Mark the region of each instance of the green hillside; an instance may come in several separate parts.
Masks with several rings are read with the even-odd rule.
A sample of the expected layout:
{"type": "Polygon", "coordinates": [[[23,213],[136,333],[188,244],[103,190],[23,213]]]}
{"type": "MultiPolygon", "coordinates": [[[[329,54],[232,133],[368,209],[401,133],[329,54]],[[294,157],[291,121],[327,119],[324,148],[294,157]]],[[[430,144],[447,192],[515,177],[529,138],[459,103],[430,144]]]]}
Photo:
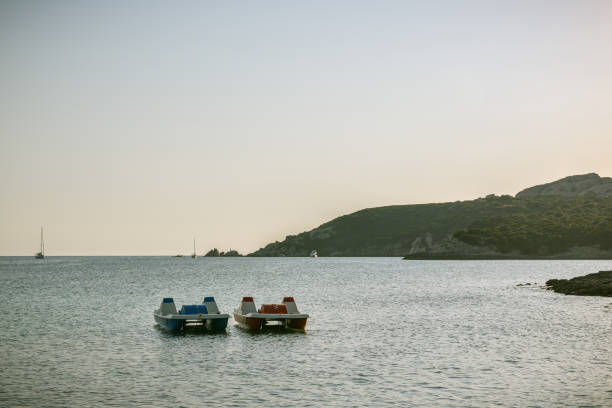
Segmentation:
{"type": "Polygon", "coordinates": [[[543,196],[526,199],[515,199],[515,204],[523,210],[518,213],[484,217],[473,223],[465,230],[455,232],[454,237],[468,244],[493,248],[501,253],[518,252],[524,255],[552,255],[567,252],[573,247],[585,247],[590,246],[605,250],[612,249],[612,199],[599,197],[594,195],[582,195],[577,197],[543,196]]]}
{"type": "Polygon", "coordinates": [[[502,198],[492,198],[450,203],[391,206],[367,209],[337,218],[313,230],[296,235],[287,236],[284,241],[272,243],[250,255],[255,256],[306,256],[315,248],[320,256],[401,256],[409,252],[415,240],[421,237],[431,236],[431,240],[440,240],[460,229],[467,227],[473,222],[484,217],[511,213],[515,209],[509,204],[513,199],[509,196],[502,198]]]}
{"type": "Polygon", "coordinates": [[[539,195],[517,198],[510,196],[490,196],[469,201],[429,204],[390,206],[366,209],[339,217],[310,231],[288,236],[281,242],[274,242],[256,251],[248,256],[306,256],[315,248],[320,256],[406,256],[413,258],[479,258],[564,257],[569,258],[612,257],[612,197],[601,196],[590,193],[576,196],[539,195]]]}

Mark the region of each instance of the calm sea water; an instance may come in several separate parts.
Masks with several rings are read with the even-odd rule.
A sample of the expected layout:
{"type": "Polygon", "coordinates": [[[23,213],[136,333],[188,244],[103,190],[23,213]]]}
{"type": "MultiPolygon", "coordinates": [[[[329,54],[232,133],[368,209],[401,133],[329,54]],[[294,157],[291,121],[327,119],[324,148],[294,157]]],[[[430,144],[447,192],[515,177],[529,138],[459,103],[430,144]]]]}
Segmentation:
{"type": "Polygon", "coordinates": [[[543,407],[612,407],[612,298],[563,296],[537,287],[516,287],[519,282],[543,283],[550,278],[565,278],[612,268],[611,261],[404,261],[394,258],[295,258],[239,259],[139,257],[52,257],[41,261],[28,258],[0,258],[0,289],[1,293],[0,348],[1,356],[0,405],[32,407],[81,406],[288,406],[543,407]],[[156,327],[151,313],[165,296],[172,296],[178,304],[195,303],[213,294],[222,312],[231,313],[245,294],[254,296],[257,304],[280,302],[283,296],[294,296],[300,310],[311,315],[306,334],[273,330],[254,335],[235,327],[232,318],[226,334],[189,333],[175,336],[156,327]]]}

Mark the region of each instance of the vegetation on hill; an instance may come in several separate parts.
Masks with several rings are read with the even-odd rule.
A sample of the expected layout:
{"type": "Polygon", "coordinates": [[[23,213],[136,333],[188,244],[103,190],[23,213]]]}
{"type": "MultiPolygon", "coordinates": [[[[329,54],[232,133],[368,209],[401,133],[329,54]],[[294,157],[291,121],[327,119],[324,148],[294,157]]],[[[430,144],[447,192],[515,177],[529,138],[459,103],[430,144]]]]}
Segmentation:
{"type": "MultiPolygon", "coordinates": [[[[415,259],[511,258],[532,257],[603,258],[612,257],[612,197],[606,197],[607,179],[594,175],[571,176],[550,185],[566,188],[568,183],[580,185],[573,195],[526,194],[520,197],[490,195],[476,200],[445,203],[390,206],[366,209],[334,219],[310,231],[288,236],[281,242],[271,243],[248,256],[307,256],[314,249],[321,256],[406,256],[415,259]]],[[[540,192],[555,190],[545,186],[537,186],[540,192]]]]}
{"type": "MultiPolygon", "coordinates": [[[[547,196],[519,199],[508,196],[491,196],[477,200],[451,203],[395,206],[368,209],[337,218],[311,231],[286,237],[284,241],[270,244],[250,255],[257,256],[307,256],[312,249],[316,249],[320,256],[399,256],[411,253],[448,253],[454,238],[473,247],[485,247],[502,254],[517,251],[525,255],[560,253],[574,246],[598,245],[601,249],[612,249],[612,199],[592,195],[572,197],[547,196]]],[[[457,255],[465,254],[466,248],[459,247],[457,255]]]]}
{"type": "MultiPolygon", "coordinates": [[[[306,256],[315,248],[320,256],[400,256],[409,252],[415,240],[422,236],[429,236],[431,240],[441,239],[459,229],[464,228],[484,215],[498,215],[512,210],[504,207],[499,200],[480,199],[472,201],[436,204],[405,205],[391,206],[367,209],[339,217],[311,231],[287,236],[284,241],[272,243],[249,255],[256,256],[306,256]]],[[[513,199],[509,195],[506,199],[513,199]]]]}
{"type": "Polygon", "coordinates": [[[517,251],[524,255],[548,255],[561,253],[577,246],[596,246],[603,250],[612,249],[612,200],[592,195],[582,195],[573,197],[550,196],[546,197],[542,196],[523,199],[513,199],[513,204],[520,212],[493,216],[487,216],[473,223],[466,229],[455,233],[454,237],[470,245],[491,247],[502,253],[517,251]]]}

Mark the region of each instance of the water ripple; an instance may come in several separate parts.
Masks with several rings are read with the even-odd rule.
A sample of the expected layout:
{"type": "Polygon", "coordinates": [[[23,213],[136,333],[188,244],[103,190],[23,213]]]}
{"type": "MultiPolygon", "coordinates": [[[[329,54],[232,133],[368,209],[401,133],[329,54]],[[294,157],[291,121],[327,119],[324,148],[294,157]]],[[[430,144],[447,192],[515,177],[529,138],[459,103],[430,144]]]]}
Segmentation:
{"type": "Polygon", "coordinates": [[[562,296],[536,287],[516,288],[519,282],[542,282],[550,278],[566,278],[612,267],[609,261],[488,261],[466,262],[405,261],[390,258],[248,259],[114,258],[57,258],[40,261],[23,258],[0,258],[0,286],[3,318],[0,322],[0,352],[4,355],[0,380],[0,406],[49,407],[76,406],[103,406],[192,407],[212,404],[231,407],[272,406],[340,407],[387,406],[545,407],[612,406],[612,358],[609,351],[612,326],[609,298],[562,296]],[[163,296],[173,296],[178,304],[196,302],[206,295],[214,295],[223,311],[231,312],[243,295],[254,295],[258,303],[280,301],[284,295],[294,295],[300,308],[312,316],[306,333],[271,330],[255,334],[236,328],[231,320],[226,334],[211,334],[195,331],[180,335],[165,332],[153,324],[151,313],[163,296]]]}

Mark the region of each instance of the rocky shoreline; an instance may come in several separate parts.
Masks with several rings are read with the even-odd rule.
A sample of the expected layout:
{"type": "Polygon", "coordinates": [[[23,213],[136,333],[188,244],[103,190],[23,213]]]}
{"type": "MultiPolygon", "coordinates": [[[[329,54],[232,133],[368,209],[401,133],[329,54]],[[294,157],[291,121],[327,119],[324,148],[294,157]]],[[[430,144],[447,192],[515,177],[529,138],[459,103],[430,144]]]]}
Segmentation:
{"type": "Polygon", "coordinates": [[[548,288],[558,293],[562,293],[568,295],[593,296],[599,296],[612,297],[612,271],[601,271],[599,272],[573,278],[568,280],[566,279],[552,279],[547,281],[546,284],[548,288]]]}

